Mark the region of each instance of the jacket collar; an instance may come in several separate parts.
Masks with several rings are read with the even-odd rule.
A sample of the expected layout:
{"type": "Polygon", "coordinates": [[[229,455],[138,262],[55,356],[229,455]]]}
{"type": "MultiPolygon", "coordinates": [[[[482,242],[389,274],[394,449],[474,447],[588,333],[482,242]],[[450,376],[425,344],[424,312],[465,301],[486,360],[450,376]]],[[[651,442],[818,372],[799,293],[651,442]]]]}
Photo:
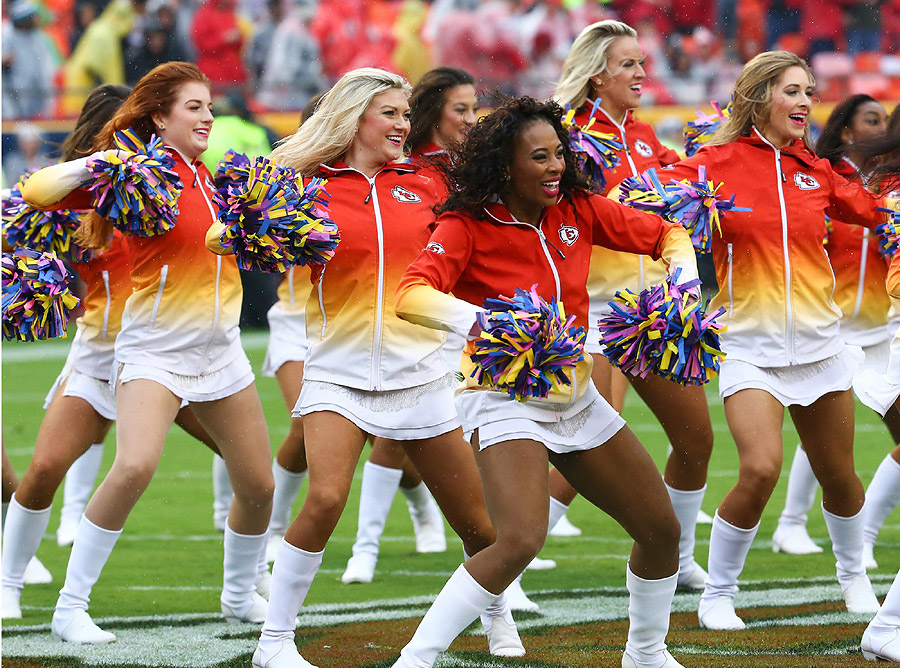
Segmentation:
{"type": "Polygon", "coordinates": [[[447,150],[441,147],[432,141],[430,141],[424,145],[421,150],[415,152],[411,157],[414,161],[419,158],[426,157],[433,157],[437,155],[446,154],[447,150]]]}
{"type": "MultiPolygon", "coordinates": [[[[779,149],[780,153],[793,157],[807,166],[812,167],[818,159],[816,155],[804,144],[802,139],[797,139],[789,145],[783,148],[779,149]]],[[[754,146],[776,150],[773,144],[765,138],[757,128],[753,125],[749,136],[741,137],[736,141],[754,146]]]]}
{"type": "MultiPolygon", "coordinates": [[[[358,170],[351,167],[341,160],[337,160],[330,165],[320,164],[320,172],[327,176],[335,176],[342,173],[352,173],[363,174],[358,170]]],[[[397,162],[392,162],[384,165],[376,174],[388,171],[394,171],[400,173],[413,173],[420,168],[414,164],[409,164],[397,162]]]]}
{"type": "MultiPolygon", "coordinates": [[[[621,130],[627,128],[635,122],[632,110],[627,110],[624,118],[621,124],[616,122],[608,112],[598,105],[592,117],[596,119],[594,124],[605,124],[621,130]]],[[[591,108],[595,104],[595,100],[587,99],[582,108],[591,108]]]]}

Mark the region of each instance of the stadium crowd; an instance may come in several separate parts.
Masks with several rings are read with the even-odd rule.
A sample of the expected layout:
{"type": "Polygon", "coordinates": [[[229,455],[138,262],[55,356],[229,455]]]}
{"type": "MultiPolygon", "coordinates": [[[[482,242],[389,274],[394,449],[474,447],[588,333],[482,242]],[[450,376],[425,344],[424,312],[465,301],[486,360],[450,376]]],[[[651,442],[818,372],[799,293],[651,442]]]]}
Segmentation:
{"type": "Polygon", "coordinates": [[[697,104],[726,97],[744,62],[764,49],[783,48],[810,59],[823,99],[835,100],[859,91],[891,99],[900,97],[900,56],[892,55],[900,46],[900,0],[635,0],[433,0],[28,0],[14,0],[3,5],[3,119],[75,117],[91,89],[100,83],[133,84],[152,67],[171,60],[194,61],[211,79],[214,93],[236,89],[248,97],[253,110],[301,110],[311,96],[333,84],[345,71],[362,66],[380,66],[402,74],[413,83],[435,64],[460,67],[474,74],[482,89],[546,97],[551,91],[567,51],[581,28],[596,20],[616,18],[636,27],[647,59],[646,101],[651,104],[697,104]]]}

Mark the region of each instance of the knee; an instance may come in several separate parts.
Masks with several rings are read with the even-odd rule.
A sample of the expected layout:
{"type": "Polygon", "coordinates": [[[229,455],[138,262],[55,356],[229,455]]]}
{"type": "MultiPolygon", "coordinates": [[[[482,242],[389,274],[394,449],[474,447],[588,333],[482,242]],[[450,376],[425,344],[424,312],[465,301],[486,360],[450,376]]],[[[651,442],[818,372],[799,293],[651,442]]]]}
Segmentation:
{"type": "Polygon", "coordinates": [[[136,492],[140,494],[149,486],[156,469],[156,464],[142,461],[122,461],[117,458],[104,481],[121,488],[130,493],[136,492]]]}
{"type": "Polygon", "coordinates": [[[336,523],[342,513],[346,503],[348,495],[346,491],[332,487],[314,489],[311,485],[303,505],[303,512],[311,514],[318,521],[336,523]]]}
{"type": "Polygon", "coordinates": [[[546,537],[546,531],[520,529],[515,531],[498,533],[496,544],[503,552],[505,559],[516,567],[519,571],[523,570],[540,551],[544,544],[546,537]]]}
{"type": "Polygon", "coordinates": [[[768,498],[774,489],[779,478],[781,470],[780,462],[762,459],[757,459],[750,462],[742,462],[740,466],[739,479],[739,484],[749,492],[762,498],[768,498]]]}
{"type": "Polygon", "coordinates": [[[257,479],[253,480],[242,481],[239,487],[234,488],[235,497],[241,505],[257,508],[263,508],[271,505],[274,492],[274,481],[270,471],[268,476],[261,476],[257,479]]]}
{"type": "Polygon", "coordinates": [[[640,522],[636,533],[632,536],[636,542],[646,548],[652,549],[657,554],[677,553],[680,539],[681,528],[673,509],[665,511],[650,513],[640,522]]]}
{"type": "Polygon", "coordinates": [[[25,494],[48,493],[52,496],[59,487],[66,472],[67,467],[56,459],[44,456],[36,456],[32,460],[17,490],[17,499],[25,494]]]}

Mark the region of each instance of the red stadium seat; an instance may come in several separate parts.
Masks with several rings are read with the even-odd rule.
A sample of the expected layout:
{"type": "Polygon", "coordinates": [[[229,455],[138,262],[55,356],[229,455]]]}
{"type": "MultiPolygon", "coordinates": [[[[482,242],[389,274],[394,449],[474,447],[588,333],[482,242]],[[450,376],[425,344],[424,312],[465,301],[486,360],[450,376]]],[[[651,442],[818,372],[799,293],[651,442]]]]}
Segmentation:
{"type": "Polygon", "coordinates": [[[880,64],[882,56],[879,52],[863,52],[856,55],[855,60],[855,68],[858,73],[881,73],[880,64]]]}
{"type": "Polygon", "coordinates": [[[848,54],[839,52],[821,52],[814,55],[811,61],[811,66],[816,77],[827,78],[853,75],[855,71],[854,58],[848,54]]]}
{"type": "Polygon", "coordinates": [[[882,99],[888,95],[891,87],[889,78],[877,73],[861,73],[853,75],[850,79],[850,94],[867,94],[873,97],[882,99]]]}

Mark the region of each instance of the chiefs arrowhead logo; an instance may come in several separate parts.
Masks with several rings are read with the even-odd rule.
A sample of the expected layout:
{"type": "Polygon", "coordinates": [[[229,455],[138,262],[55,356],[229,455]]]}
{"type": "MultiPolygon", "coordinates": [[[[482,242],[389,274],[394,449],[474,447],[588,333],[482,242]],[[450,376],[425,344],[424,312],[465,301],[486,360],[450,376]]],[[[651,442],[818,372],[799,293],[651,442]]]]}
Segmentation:
{"type": "Polygon", "coordinates": [[[572,246],[579,237],[579,232],[577,228],[570,226],[562,226],[559,230],[559,234],[560,240],[568,246],[572,246]]]}
{"type": "Polygon", "coordinates": [[[821,186],[814,177],[807,175],[801,172],[797,172],[794,177],[795,185],[801,190],[813,190],[817,189],[821,186]]]}
{"type": "Polygon", "coordinates": [[[653,155],[653,151],[652,147],[645,142],[641,140],[637,140],[634,145],[635,151],[640,155],[644,157],[650,157],[653,155]]]}
{"type": "Polygon", "coordinates": [[[443,246],[438,242],[430,241],[426,246],[424,250],[436,253],[437,254],[444,254],[445,250],[443,246]]]}
{"type": "Polygon", "coordinates": [[[400,186],[395,186],[391,191],[392,196],[399,202],[404,203],[416,203],[421,202],[421,198],[416,194],[400,186]]]}

